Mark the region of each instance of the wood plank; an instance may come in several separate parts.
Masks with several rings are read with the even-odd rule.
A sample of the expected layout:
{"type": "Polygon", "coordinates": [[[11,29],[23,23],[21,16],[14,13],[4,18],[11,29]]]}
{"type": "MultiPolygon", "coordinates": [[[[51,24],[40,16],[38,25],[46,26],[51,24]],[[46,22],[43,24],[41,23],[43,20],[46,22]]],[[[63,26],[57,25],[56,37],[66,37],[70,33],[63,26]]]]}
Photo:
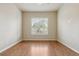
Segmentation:
{"type": "Polygon", "coordinates": [[[21,42],[9,49],[8,49],[5,51],[1,53],[0,52],[0,56],[79,56],[79,54],[73,51],[60,43],[56,41],[23,41],[21,42]]]}

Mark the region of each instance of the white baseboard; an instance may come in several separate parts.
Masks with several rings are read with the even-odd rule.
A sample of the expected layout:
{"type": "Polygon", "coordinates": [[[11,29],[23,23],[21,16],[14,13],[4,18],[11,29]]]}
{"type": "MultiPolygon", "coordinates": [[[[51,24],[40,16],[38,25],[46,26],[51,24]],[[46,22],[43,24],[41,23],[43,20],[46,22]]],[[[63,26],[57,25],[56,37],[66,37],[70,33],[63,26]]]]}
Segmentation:
{"type": "Polygon", "coordinates": [[[66,44],[58,40],[56,40],[67,47],[75,52],[79,54],[79,51],[78,51],[66,44]]]}
{"type": "Polygon", "coordinates": [[[23,41],[58,41],[55,39],[23,39],[23,41]]]}
{"type": "Polygon", "coordinates": [[[0,53],[12,47],[22,41],[23,40],[18,40],[18,41],[12,44],[7,47],[6,47],[0,51],[0,53]]]}

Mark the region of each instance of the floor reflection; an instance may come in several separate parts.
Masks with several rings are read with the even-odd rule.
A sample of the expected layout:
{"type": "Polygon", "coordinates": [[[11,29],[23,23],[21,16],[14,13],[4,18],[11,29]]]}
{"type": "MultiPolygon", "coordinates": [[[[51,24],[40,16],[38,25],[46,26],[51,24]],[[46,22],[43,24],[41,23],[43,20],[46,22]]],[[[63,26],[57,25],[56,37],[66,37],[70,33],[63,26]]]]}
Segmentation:
{"type": "Polygon", "coordinates": [[[31,55],[34,56],[48,56],[48,45],[32,45],[31,48],[31,55]]]}

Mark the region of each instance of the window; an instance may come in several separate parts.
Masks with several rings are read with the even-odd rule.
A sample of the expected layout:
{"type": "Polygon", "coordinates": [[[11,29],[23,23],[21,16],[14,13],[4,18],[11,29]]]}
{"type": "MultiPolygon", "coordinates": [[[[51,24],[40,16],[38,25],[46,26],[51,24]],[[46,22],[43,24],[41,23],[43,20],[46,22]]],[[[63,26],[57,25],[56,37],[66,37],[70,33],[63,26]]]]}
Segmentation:
{"type": "Polygon", "coordinates": [[[32,35],[47,35],[48,33],[48,18],[32,18],[32,32],[31,30],[32,35]]]}

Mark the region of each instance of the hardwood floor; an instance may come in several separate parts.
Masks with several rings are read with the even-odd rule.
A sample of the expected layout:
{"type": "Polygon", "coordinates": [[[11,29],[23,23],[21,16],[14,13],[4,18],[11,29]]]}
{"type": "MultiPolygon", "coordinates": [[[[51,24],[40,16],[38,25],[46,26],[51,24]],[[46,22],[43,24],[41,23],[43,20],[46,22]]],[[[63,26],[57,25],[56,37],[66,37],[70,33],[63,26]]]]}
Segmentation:
{"type": "Polygon", "coordinates": [[[5,51],[0,54],[2,56],[79,56],[79,54],[78,54],[75,52],[66,47],[60,43],[56,41],[51,41],[53,42],[49,41],[42,41],[44,42],[40,41],[23,41],[21,42],[9,49],[5,51]]]}

